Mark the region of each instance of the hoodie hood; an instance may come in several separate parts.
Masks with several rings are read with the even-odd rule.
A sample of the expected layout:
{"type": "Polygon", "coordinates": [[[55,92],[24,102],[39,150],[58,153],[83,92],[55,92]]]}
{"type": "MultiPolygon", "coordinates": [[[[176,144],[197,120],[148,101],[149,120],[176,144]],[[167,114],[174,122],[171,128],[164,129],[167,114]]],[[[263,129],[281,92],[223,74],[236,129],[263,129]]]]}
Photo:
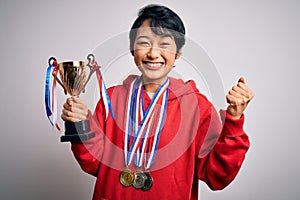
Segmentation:
{"type": "MultiPolygon", "coordinates": [[[[170,81],[170,83],[168,87],[170,91],[169,96],[169,100],[177,99],[178,98],[184,95],[199,93],[199,92],[194,81],[192,80],[185,82],[181,79],[177,79],[172,77],[168,77],[170,81]]],[[[129,89],[131,84],[136,78],[141,77],[137,75],[130,75],[123,81],[123,85],[128,89],[129,89]]]]}

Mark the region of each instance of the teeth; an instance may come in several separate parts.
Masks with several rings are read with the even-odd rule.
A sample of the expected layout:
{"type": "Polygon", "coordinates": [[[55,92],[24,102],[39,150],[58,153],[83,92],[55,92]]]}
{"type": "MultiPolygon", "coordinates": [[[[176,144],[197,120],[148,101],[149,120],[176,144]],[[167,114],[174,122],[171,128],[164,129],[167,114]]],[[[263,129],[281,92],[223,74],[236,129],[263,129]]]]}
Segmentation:
{"type": "Polygon", "coordinates": [[[153,67],[160,67],[161,65],[161,63],[146,63],[148,66],[153,67]]]}

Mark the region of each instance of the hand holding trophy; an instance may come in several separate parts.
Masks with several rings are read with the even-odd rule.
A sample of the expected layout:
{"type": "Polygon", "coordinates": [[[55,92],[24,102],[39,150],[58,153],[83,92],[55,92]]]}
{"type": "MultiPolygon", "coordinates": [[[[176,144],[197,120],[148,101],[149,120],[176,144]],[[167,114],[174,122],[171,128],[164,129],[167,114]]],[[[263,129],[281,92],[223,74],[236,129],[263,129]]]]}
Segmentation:
{"type": "MultiPolygon", "coordinates": [[[[110,109],[112,116],[113,114],[112,109],[102,77],[100,70],[100,66],[96,62],[93,54],[89,54],[87,58],[89,62],[87,65],[82,61],[71,61],[63,62],[58,64],[55,58],[51,57],[48,62],[49,64],[46,77],[45,100],[47,115],[52,125],[57,127],[57,129],[60,129],[56,122],[56,110],[55,87],[57,82],[61,85],[64,90],[65,94],[69,93],[73,97],[79,97],[81,92],[85,92],[85,88],[93,73],[97,71],[97,76],[100,89],[101,98],[105,98],[104,99],[107,115],[110,109]],[[52,88],[52,92],[50,95],[50,75],[51,71],[54,78],[52,88]],[[88,76],[87,74],[87,66],[90,69],[88,76]],[[50,103],[51,95],[52,97],[52,103],[50,103]],[[58,78],[58,72],[60,76],[58,78]]],[[[84,120],[76,122],[65,121],[65,135],[61,136],[61,142],[79,142],[90,139],[95,136],[95,133],[90,131],[90,125],[89,120],[84,120]]]]}

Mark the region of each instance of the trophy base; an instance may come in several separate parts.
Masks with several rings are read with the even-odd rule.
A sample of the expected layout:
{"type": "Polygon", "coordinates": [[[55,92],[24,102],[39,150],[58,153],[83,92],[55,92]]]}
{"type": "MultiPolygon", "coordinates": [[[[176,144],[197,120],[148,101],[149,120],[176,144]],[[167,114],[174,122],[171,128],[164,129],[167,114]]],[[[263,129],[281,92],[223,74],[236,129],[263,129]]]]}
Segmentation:
{"type": "Polygon", "coordinates": [[[60,140],[62,141],[60,142],[79,142],[87,140],[91,138],[95,137],[95,132],[91,132],[90,129],[90,125],[89,120],[81,120],[83,121],[75,122],[65,121],[65,135],[61,136],[60,140]]]}
{"type": "Polygon", "coordinates": [[[78,134],[73,134],[61,136],[60,139],[61,142],[79,142],[87,140],[91,138],[95,137],[95,132],[88,132],[90,133],[78,134]]]}

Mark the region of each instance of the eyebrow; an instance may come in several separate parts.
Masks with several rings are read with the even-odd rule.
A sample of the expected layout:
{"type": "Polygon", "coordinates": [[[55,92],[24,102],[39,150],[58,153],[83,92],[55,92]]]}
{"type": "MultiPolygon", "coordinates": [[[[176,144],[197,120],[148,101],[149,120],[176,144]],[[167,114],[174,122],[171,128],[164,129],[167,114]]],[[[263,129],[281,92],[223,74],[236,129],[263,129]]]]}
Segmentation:
{"type": "Polygon", "coordinates": [[[166,33],[164,35],[163,33],[160,37],[162,38],[169,37],[172,39],[173,39],[173,35],[171,34],[166,33]]]}
{"type": "Polygon", "coordinates": [[[143,35],[139,36],[135,39],[137,40],[143,38],[150,39],[150,37],[143,35]]]}
{"type": "MultiPolygon", "coordinates": [[[[160,35],[158,35],[162,38],[164,38],[168,37],[172,39],[173,39],[173,35],[171,34],[166,34],[168,33],[160,35]]],[[[135,39],[137,40],[142,38],[149,39],[150,39],[150,37],[145,35],[140,35],[142,36],[139,36],[135,39]]]]}

